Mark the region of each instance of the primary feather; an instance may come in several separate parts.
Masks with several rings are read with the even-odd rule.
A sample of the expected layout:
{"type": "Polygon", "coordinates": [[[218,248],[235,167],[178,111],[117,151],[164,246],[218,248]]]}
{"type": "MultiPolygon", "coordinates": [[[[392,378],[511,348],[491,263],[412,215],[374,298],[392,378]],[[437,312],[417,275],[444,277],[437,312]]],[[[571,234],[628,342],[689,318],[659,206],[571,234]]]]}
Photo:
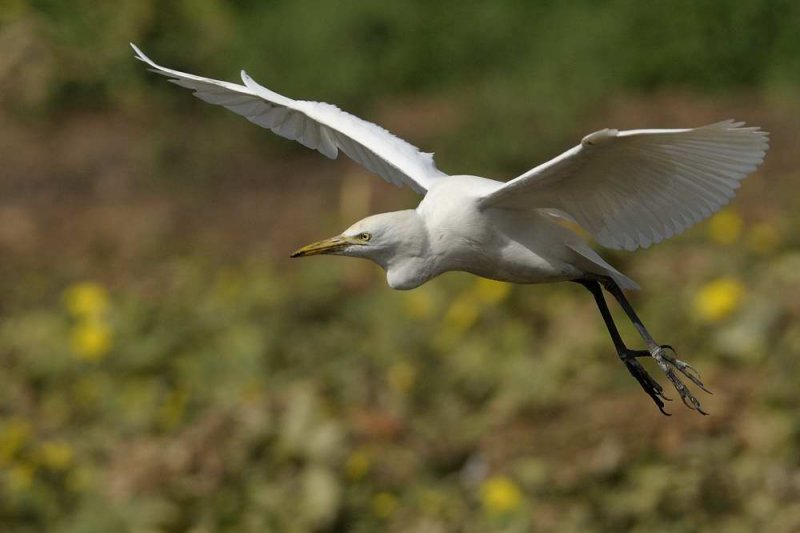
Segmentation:
{"type": "Polygon", "coordinates": [[[432,154],[423,153],[417,148],[380,127],[341,110],[334,105],[318,102],[293,100],[259,85],[242,70],[243,85],[206,78],[163,67],[155,63],[132,43],[137,58],[150,66],[152,71],[167,77],[175,84],[193,90],[196,96],[209,103],[221,105],[253,122],[291,140],[295,140],[331,158],[336,158],[340,150],[370,171],[396,185],[408,185],[418,193],[425,193],[436,180],[446,175],[436,168],[432,154]]]}
{"type": "Polygon", "coordinates": [[[604,246],[632,250],[638,247],[646,247],[677,234],[711,215],[732,198],[742,179],[754,171],[763,160],[768,146],[768,134],[753,127],[744,127],[742,122],[727,121],[692,129],[637,130],[621,131],[605,129],[586,136],[579,145],[516,178],[483,198],[481,205],[519,209],[550,208],[564,212],[587,230],[604,246]]]}

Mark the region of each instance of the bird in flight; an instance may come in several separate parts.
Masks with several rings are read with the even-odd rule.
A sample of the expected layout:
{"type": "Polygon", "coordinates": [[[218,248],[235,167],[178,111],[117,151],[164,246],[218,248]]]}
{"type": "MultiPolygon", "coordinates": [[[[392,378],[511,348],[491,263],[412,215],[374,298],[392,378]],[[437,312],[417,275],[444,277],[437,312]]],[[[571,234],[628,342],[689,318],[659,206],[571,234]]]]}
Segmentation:
{"type": "Polygon", "coordinates": [[[667,398],[661,385],[643,367],[638,358],[653,358],[688,408],[707,414],[682,377],[708,393],[695,369],[677,357],[671,346],[657,343],[626,298],[623,289],[639,289],[637,284],[605,261],[569,224],[578,224],[606,248],[630,250],[648,246],[678,234],[717,211],[732,198],[741,181],[761,164],[768,148],[768,133],[731,120],[690,129],[601,130],[585,136],[577,146],[507,182],[467,175],[448,175],[436,168],[433,157],[384,129],[325,103],[290,99],[262,86],[241,71],[242,84],[209,79],[159,66],[132,44],[137,59],[205,101],[222,106],[283,137],[297,141],[334,160],[341,151],[373,173],[398,186],[407,185],[424,197],[417,208],[374,215],[358,221],[339,235],[299,248],[291,257],[330,254],[366,258],[384,268],[390,288],[410,290],[447,271],[463,271],[494,280],[524,284],[572,281],[585,287],[592,293],[621,362],[663,413],[667,398]],[[644,342],[646,349],[631,349],[623,341],[605,300],[603,288],[616,299],[644,342]]]}

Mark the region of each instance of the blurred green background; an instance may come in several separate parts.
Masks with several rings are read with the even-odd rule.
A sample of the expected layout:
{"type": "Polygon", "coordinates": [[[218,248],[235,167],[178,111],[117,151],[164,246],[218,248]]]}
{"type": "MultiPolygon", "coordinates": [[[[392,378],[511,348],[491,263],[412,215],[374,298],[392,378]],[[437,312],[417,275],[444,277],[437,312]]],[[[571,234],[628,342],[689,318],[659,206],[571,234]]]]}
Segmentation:
{"type": "Polygon", "coordinates": [[[119,0],[0,0],[0,528],[4,531],[404,531],[800,531],[800,260],[797,140],[800,133],[800,3],[786,0],[672,1],[323,2],[308,0],[119,0]],[[287,259],[290,250],[336,232],[368,213],[415,206],[414,194],[385,184],[342,157],[335,163],[210,105],[148,73],[132,56],[129,40],[166,66],[233,81],[242,67],[267,87],[296,98],[328,101],[382,125],[431,152],[444,171],[509,179],[603,127],[691,127],[735,117],[773,132],[769,158],[725,211],[682,236],[643,252],[603,254],[645,287],[631,297],[655,336],[697,367],[715,394],[702,399],[711,416],[702,417],[672,402],[672,418],[662,417],[619,362],[588,292],[571,285],[514,287],[451,273],[407,294],[388,290],[379,267],[347,258],[287,259]]]}

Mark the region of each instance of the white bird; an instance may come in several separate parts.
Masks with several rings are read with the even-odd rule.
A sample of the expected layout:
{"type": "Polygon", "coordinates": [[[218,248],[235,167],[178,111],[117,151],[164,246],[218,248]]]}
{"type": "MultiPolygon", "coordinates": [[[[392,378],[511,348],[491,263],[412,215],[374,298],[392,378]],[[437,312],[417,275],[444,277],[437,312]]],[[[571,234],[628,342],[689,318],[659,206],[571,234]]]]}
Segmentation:
{"type": "Polygon", "coordinates": [[[330,254],[367,258],[384,268],[390,288],[410,290],[447,271],[463,271],[494,280],[524,284],[572,281],[587,287],[593,294],[620,359],[664,414],[664,390],[636,359],[652,356],[687,406],[704,414],[700,403],[678,376],[678,372],[706,391],[693,367],[674,357],[672,347],[656,343],[621,291],[639,286],[600,257],[565,221],[579,224],[604,247],[629,250],[646,247],[677,234],[714,213],[732,198],[741,181],[761,164],[768,148],[768,133],[730,120],[692,129],[601,130],[584,137],[579,145],[507,182],[466,175],[449,176],[436,168],[433,157],[376,125],[360,119],[327,103],[293,100],[261,86],[241,71],[242,85],[192,75],[159,66],[132,44],[137,58],[206,102],[221,105],[261,126],[335,159],[340,150],[365,168],[396,185],[406,185],[424,196],[417,208],[374,215],[358,221],[340,235],[300,248],[291,257],[330,254]],[[630,350],[621,338],[604,299],[602,287],[615,297],[644,340],[647,350],[630,350]]]}

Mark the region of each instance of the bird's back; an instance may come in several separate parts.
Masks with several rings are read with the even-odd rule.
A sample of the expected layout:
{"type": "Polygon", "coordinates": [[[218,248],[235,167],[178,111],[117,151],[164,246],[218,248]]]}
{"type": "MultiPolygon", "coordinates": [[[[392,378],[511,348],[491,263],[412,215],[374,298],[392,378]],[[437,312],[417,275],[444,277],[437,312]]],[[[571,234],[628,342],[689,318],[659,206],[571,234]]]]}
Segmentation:
{"type": "Polygon", "coordinates": [[[518,283],[534,283],[572,279],[583,273],[573,264],[576,253],[567,245],[581,241],[580,236],[556,223],[549,215],[539,210],[523,210],[496,208],[480,208],[480,198],[503,186],[503,182],[472,176],[453,176],[442,181],[430,190],[417,209],[427,228],[431,255],[435,264],[434,271],[438,274],[448,271],[464,271],[488,278],[518,283]]]}

